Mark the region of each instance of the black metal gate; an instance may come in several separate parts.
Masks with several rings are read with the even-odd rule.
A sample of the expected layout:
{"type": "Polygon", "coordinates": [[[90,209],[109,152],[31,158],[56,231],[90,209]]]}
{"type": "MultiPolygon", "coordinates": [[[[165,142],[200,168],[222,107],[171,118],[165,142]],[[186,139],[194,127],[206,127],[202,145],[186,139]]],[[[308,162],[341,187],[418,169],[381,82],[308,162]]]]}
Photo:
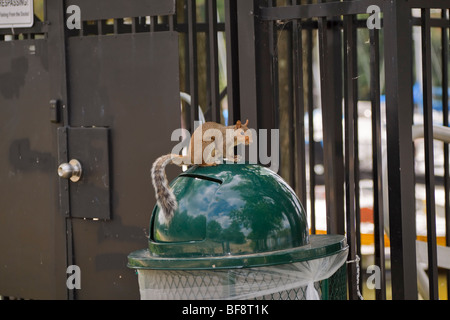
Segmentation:
{"type": "MultiPolygon", "coordinates": [[[[376,299],[386,299],[385,258],[385,229],[389,231],[393,299],[417,299],[416,223],[415,184],[421,179],[426,189],[426,230],[429,284],[428,293],[431,299],[438,299],[435,188],[438,175],[434,172],[433,141],[434,120],[448,127],[448,9],[450,5],[447,1],[378,1],[374,0],[344,1],[269,1],[257,1],[255,19],[258,23],[255,54],[264,62],[258,65],[259,113],[270,114],[275,110],[276,117],[267,117],[269,127],[285,128],[289,152],[284,152],[288,169],[285,175],[296,189],[303,202],[307,202],[307,190],[311,204],[312,228],[314,232],[316,174],[314,170],[315,158],[314,148],[305,149],[305,114],[308,118],[309,145],[314,145],[314,112],[319,108],[322,118],[324,181],[326,191],[327,233],[346,233],[350,249],[349,260],[355,262],[361,254],[360,180],[363,173],[373,184],[375,263],[381,270],[381,285],[376,291],[376,299]],[[366,100],[370,102],[371,126],[371,168],[365,172],[360,169],[358,100],[361,88],[366,89],[366,100]],[[425,172],[418,176],[414,167],[413,125],[417,125],[417,113],[423,122],[425,142],[425,172]],[[387,136],[387,162],[383,163],[381,141],[384,122],[387,136]],[[367,59],[364,66],[368,71],[367,83],[362,86],[360,63],[364,51],[367,59]],[[413,28],[420,28],[417,38],[421,40],[420,57],[413,49],[413,28]],[[413,98],[413,78],[418,78],[423,96],[413,98]],[[317,42],[318,70],[312,66],[313,40],[317,42]],[[439,60],[439,75],[432,75],[431,60],[439,60]],[[432,85],[442,87],[442,96],[433,99],[432,85]],[[439,119],[433,119],[433,109],[436,103],[441,105],[439,119]],[[440,37],[439,44],[431,43],[432,28],[440,37]],[[385,117],[380,114],[382,93],[385,97],[385,117]],[[363,29],[365,42],[358,41],[357,31],[363,29]],[[367,24],[374,16],[379,20],[378,26],[367,24]],[[309,162],[309,176],[307,180],[305,162],[309,162]],[[319,80],[319,88],[313,81],[314,74],[319,80]],[[280,120],[283,114],[287,115],[284,122],[280,120]],[[417,105],[422,106],[421,113],[417,111],[417,105]],[[430,13],[432,9],[436,11],[432,18],[430,13]],[[319,94],[313,96],[315,87],[319,94]]],[[[443,175],[439,183],[444,185],[445,197],[445,227],[448,241],[450,213],[448,145],[443,145],[443,175]]],[[[354,262],[348,267],[349,299],[358,299],[358,270],[354,262]]]]}
{"type": "Polygon", "coordinates": [[[180,112],[178,56],[178,35],[172,30],[154,30],[153,25],[145,17],[163,16],[170,17],[175,13],[175,1],[81,1],[48,1],[42,2],[42,16],[35,12],[35,26],[25,29],[2,29],[0,37],[0,150],[1,156],[0,185],[0,291],[2,295],[26,298],[130,299],[140,297],[135,275],[126,268],[126,255],[145,243],[148,220],[154,202],[147,169],[158,155],[171,151],[168,141],[158,137],[170,137],[172,131],[180,126],[180,112]],[[76,183],[58,176],[58,166],[73,159],[79,160],[82,168],[82,178],[76,183]],[[81,290],[70,290],[66,287],[67,269],[71,265],[78,265],[81,271],[81,290]],[[76,4],[81,10],[81,29],[68,30],[66,8],[76,4]]]}

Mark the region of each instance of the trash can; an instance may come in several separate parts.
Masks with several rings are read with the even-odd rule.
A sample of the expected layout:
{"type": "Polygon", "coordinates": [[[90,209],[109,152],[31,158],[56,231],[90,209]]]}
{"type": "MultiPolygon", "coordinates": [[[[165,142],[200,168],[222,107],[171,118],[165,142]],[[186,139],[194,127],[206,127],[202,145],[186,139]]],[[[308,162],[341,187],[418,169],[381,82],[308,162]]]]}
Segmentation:
{"type": "Polygon", "coordinates": [[[141,299],[347,299],[345,263],[348,251],[345,237],[340,235],[310,235],[304,209],[294,192],[280,176],[263,166],[248,164],[223,164],[210,167],[192,167],[173,180],[171,185],[178,202],[178,208],[169,225],[165,222],[158,206],[154,208],[150,222],[148,248],[129,253],[127,266],[137,271],[141,299]]]}

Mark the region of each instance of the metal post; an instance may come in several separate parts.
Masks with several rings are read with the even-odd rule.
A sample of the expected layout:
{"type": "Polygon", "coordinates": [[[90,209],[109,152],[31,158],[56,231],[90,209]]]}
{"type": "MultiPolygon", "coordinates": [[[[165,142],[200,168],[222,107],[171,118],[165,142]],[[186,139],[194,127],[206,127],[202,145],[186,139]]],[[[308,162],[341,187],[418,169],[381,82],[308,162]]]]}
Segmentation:
{"type": "MultiPolygon", "coordinates": [[[[62,111],[62,121],[63,127],[70,126],[68,102],[69,96],[67,83],[66,48],[65,21],[64,17],[65,9],[62,1],[46,0],[46,17],[51,23],[51,28],[49,28],[48,36],[49,56],[51,63],[49,67],[51,78],[51,87],[53,98],[61,101],[62,111]]],[[[64,218],[65,240],[64,238],[66,257],[65,261],[66,265],[64,269],[61,265],[54,270],[66,270],[67,266],[75,264],[75,259],[72,228],[72,220],[70,216],[70,205],[68,191],[70,187],[67,181],[60,181],[59,190],[60,194],[63,199],[60,208],[61,214],[64,218]]],[[[70,290],[65,287],[67,297],[70,301],[76,299],[76,295],[75,290],[70,290]]],[[[61,128],[58,132],[65,131],[65,128],[61,128]]],[[[61,281],[66,274],[61,276],[61,281]]],[[[65,284],[65,280],[60,282],[65,284]]],[[[58,292],[60,288],[56,288],[58,292]]],[[[64,150],[60,150],[62,153],[64,150]]]]}
{"type": "Polygon", "coordinates": [[[188,43],[189,47],[188,51],[189,55],[189,86],[191,98],[191,106],[190,119],[188,127],[191,131],[195,130],[194,121],[197,121],[199,119],[198,106],[199,99],[198,98],[198,88],[197,47],[196,4],[196,0],[187,0],[188,24],[188,43]]]}
{"type": "Polygon", "coordinates": [[[335,21],[323,17],[319,19],[319,42],[321,93],[323,132],[324,158],[327,213],[327,233],[334,234],[345,234],[344,191],[344,177],[342,123],[342,99],[341,44],[341,38],[340,29],[331,27],[335,21]]]}
{"type": "Polygon", "coordinates": [[[270,82],[264,81],[266,76],[261,74],[268,68],[261,69],[257,67],[265,57],[261,57],[263,52],[266,53],[266,50],[260,50],[259,46],[265,46],[263,37],[260,30],[264,24],[253,17],[259,5],[260,0],[239,0],[237,3],[237,27],[239,31],[238,35],[239,75],[240,106],[246,106],[240,109],[240,117],[243,119],[249,119],[251,127],[257,130],[261,125],[258,116],[264,111],[260,111],[264,102],[260,101],[265,96],[260,94],[259,82],[270,84],[270,82]],[[257,24],[258,28],[255,27],[257,24]]]}
{"type": "Polygon", "coordinates": [[[413,110],[412,98],[411,10],[406,0],[398,0],[384,4],[384,10],[385,50],[384,48],[386,77],[386,109],[387,131],[388,165],[389,197],[389,214],[391,254],[392,294],[392,299],[417,299],[417,276],[415,242],[416,238],[413,154],[412,131],[413,110]]]}
{"type": "Polygon", "coordinates": [[[439,300],[438,283],[436,233],[435,190],[433,142],[432,96],[431,61],[431,48],[430,15],[430,9],[421,9],[422,22],[421,26],[422,32],[422,60],[423,94],[424,130],[425,152],[425,176],[427,220],[427,237],[428,259],[429,295],[431,300],[439,300]]]}
{"type": "Polygon", "coordinates": [[[220,108],[219,87],[219,79],[218,56],[217,24],[217,5],[216,0],[208,0],[205,4],[207,5],[208,25],[208,44],[209,50],[208,54],[209,60],[209,82],[210,80],[209,88],[211,104],[211,112],[212,120],[216,122],[220,122],[220,114],[221,106],[220,108]]]}
{"type": "Polygon", "coordinates": [[[299,198],[306,208],[306,203],[307,199],[306,192],[306,164],[305,145],[304,122],[303,69],[302,38],[302,31],[300,23],[296,20],[292,20],[292,46],[293,68],[293,93],[295,108],[295,124],[293,128],[295,135],[290,136],[292,140],[296,141],[296,146],[294,145],[291,151],[293,156],[295,147],[297,151],[297,160],[295,163],[295,157],[291,160],[294,164],[293,173],[297,172],[297,176],[292,181],[296,181],[295,184],[299,198]]]}
{"type": "MultiPolygon", "coordinates": [[[[356,261],[357,248],[356,217],[356,189],[355,164],[357,156],[355,145],[356,141],[355,129],[357,112],[357,84],[356,53],[356,30],[354,24],[354,15],[344,16],[344,106],[345,132],[345,182],[346,216],[346,224],[347,242],[350,246],[349,253],[349,260],[356,261]]],[[[354,300],[358,300],[357,289],[357,284],[354,276],[358,270],[354,262],[348,266],[349,299],[354,300]]]]}
{"type": "Polygon", "coordinates": [[[380,281],[381,287],[376,290],[376,300],[386,300],[385,258],[384,225],[384,218],[383,206],[382,157],[381,126],[380,92],[379,37],[379,32],[376,28],[369,30],[370,36],[370,67],[371,71],[370,76],[371,100],[372,108],[372,163],[373,167],[372,175],[374,200],[373,198],[374,230],[375,264],[380,267],[380,281]]]}
{"type": "Polygon", "coordinates": [[[234,123],[240,119],[240,106],[239,101],[240,97],[239,92],[239,66],[238,43],[238,39],[237,4],[237,0],[225,0],[225,26],[227,58],[227,88],[228,108],[229,124],[234,123]]]}
{"type": "MultiPolygon", "coordinates": [[[[441,54],[442,60],[442,95],[443,117],[443,126],[449,126],[449,105],[448,101],[449,97],[448,92],[448,88],[449,84],[448,79],[448,58],[449,53],[448,44],[449,44],[448,37],[448,28],[441,28],[441,36],[442,50],[441,54]]],[[[445,200],[446,242],[446,246],[450,246],[450,189],[449,156],[449,148],[448,144],[444,144],[443,153],[444,151],[444,178],[445,200]]],[[[447,270],[447,296],[450,297],[450,270],[447,270]]],[[[448,19],[447,10],[443,8],[442,13],[442,19],[448,19]]]]}
{"type": "MultiPolygon", "coordinates": [[[[311,233],[314,234],[316,233],[315,213],[315,187],[316,183],[315,168],[315,152],[314,129],[314,105],[313,82],[313,69],[312,71],[313,61],[312,57],[313,51],[313,36],[312,27],[313,26],[309,25],[307,31],[307,69],[307,74],[308,92],[307,96],[308,112],[308,125],[309,147],[309,180],[310,202],[310,212],[309,212],[311,219],[311,233]]],[[[308,4],[312,4],[312,0],[308,0],[308,4]]],[[[312,22],[312,19],[308,19],[308,22],[312,22]]]]}

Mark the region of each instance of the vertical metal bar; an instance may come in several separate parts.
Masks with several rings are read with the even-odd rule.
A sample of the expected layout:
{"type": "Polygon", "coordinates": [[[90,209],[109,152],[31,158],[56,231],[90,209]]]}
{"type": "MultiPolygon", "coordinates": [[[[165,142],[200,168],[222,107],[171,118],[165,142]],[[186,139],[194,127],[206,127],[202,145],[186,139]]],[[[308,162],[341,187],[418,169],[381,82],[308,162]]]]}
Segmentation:
{"type": "MultiPolygon", "coordinates": [[[[59,203],[61,214],[66,218],[70,217],[70,208],[69,183],[68,179],[59,179],[59,203]]],[[[69,126],[62,126],[57,129],[58,156],[58,163],[66,163],[69,161],[68,156],[68,135],[67,131],[69,126]]]]}
{"type": "Polygon", "coordinates": [[[135,18],[131,18],[131,33],[134,34],[137,32],[137,19],[139,18],[133,17],[135,18]]]}
{"type": "Polygon", "coordinates": [[[86,21],[81,21],[80,25],[79,36],[81,37],[85,36],[85,27],[86,21]]]}
{"type": "Polygon", "coordinates": [[[343,155],[342,148],[343,144],[342,137],[342,95],[341,91],[342,87],[341,56],[341,41],[340,30],[336,28],[335,30],[327,28],[328,21],[326,17],[322,17],[318,19],[319,33],[319,49],[321,92],[322,119],[324,155],[327,221],[327,233],[336,234],[345,234],[344,192],[343,155]]]}
{"type": "Polygon", "coordinates": [[[103,35],[103,20],[99,19],[101,20],[97,20],[97,34],[99,35],[103,35]]]}
{"type": "MultiPolygon", "coordinates": [[[[294,24],[296,29],[298,27],[298,22],[295,18],[291,21],[284,21],[280,33],[285,32],[289,34],[284,38],[286,51],[286,68],[285,75],[281,75],[282,80],[279,81],[280,90],[286,90],[288,95],[282,94],[280,96],[280,109],[282,104],[286,105],[286,112],[288,116],[287,124],[288,150],[285,154],[287,159],[288,169],[288,175],[287,177],[291,187],[300,195],[298,188],[298,183],[297,178],[298,172],[296,169],[296,151],[298,152],[301,150],[296,150],[296,146],[297,142],[296,137],[297,130],[296,129],[296,108],[295,104],[296,96],[296,92],[298,84],[295,79],[297,70],[294,66],[296,57],[294,51],[294,40],[293,36],[294,32],[294,24]],[[284,88],[281,88],[285,80],[284,88]],[[286,96],[283,99],[282,96],[286,96]]],[[[295,0],[291,0],[286,2],[291,4],[295,0]]],[[[282,127],[280,123],[280,128],[282,127]]],[[[284,154],[280,152],[281,155],[284,154]]]]}
{"type": "MultiPolygon", "coordinates": [[[[199,69],[199,81],[203,81],[202,80],[201,72],[205,74],[205,85],[206,89],[205,96],[205,105],[206,111],[204,116],[206,121],[216,121],[213,118],[213,114],[216,110],[212,107],[211,100],[211,94],[212,96],[211,87],[211,72],[210,51],[209,32],[209,28],[208,9],[210,0],[206,0],[203,5],[204,23],[206,30],[204,33],[204,40],[199,42],[199,48],[201,48],[200,42],[201,43],[204,41],[205,50],[204,48],[204,54],[206,59],[205,68],[204,72],[200,66],[199,69]]],[[[200,60],[203,54],[199,54],[200,60]]],[[[203,95],[199,93],[199,97],[203,95]]],[[[199,33],[203,33],[200,30],[199,33]]],[[[201,5],[198,7],[202,7],[201,5]]],[[[202,15],[202,13],[199,14],[202,15]]],[[[197,24],[200,25],[200,23],[197,24]]]]}
{"type": "Polygon", "coordinates": [[[158,19],[158,17],[156,16],[151,16],[150,19],[150,32],[155,32],[157,27],[158,19]]]}
{"type": "MultiPolygon", "coordinates": [[[[307,99],[308,103],[308,125],[309,147],[309,179],[310,201],[310,213],[309,211],[311,222],[311,233],[314,234],[316,233],[315,209],[315,187],[316,183],[315,166],[315,152],[314,129],[314,96],[313,91],[314,87],[313,82],[313,61],[312,57],[313,51],[313,37],[312,26],[310,25],[307,30],[307,69],[308,95],[307,99]]],[[[312,4],[312,0],[308,0],[308,4],[312,4]]],[[[312,19],[309,19],[308,22],[312,22],[312,19]]]]}
{"type": "Polygon", "coordinates": [[[208,44],[209,50],[208,54],[209,60],[209,86],[211,105],[211,112],[212,120],[220,123],[220,110],[219,85],[219,81],[218,54],[217,26],[217,5],[216,0],[207,0],[208,31],[208,44]]]}
{"type": "MultiPolygon", "coordinates": [[[[326,47],[327,49],[327,19],[324,17],[318,19],[318,34],[319,50],[319,54],[321,93],[321,105],[322,121],[323,139],[324,145],[326,140],[325,135],[326,122],[324,116],[324,107],[328,102],[328,95],[325,94],[325,90],[328,90],[327,81],[329,78],[328,73],[328,69],[326,64],[327,60],[326,47]]],[[[331,205],[328,200],[327,193],[326,196],[326,206],[327,210],[326,214],[327,218],[327,233],[332,233],[330,225],[329,227],[328,219],[331,215],[331,209],[332,208],[328,209],[331,205]]],[[[328,171],[327,156],[324,148],[323,155],[324,169],[328,171]]],[[[325,172],[325,189],[327,189],[328,179],[328,172],[325,172]]]]}
{"type": "Polygon", "coordinates": [[[372,162],[373,168],[372,172],[373,190],[374,240],[374,249],[375,263],[380,269],[380,288],[375,290],[376,300],[386,300],[386,282],[384,240],[383,198],[382,165],[381,119],[380,98],[380,68],[379,64],[380,60],[379,51],[379,31],[374,28],[369,30],[370,38],[370,84],[372,123],[372,162]]]}
{"type": "MultiPolygon", "coordinates": [[[[65,216],[66,240],[66,262],[67,266],[74,264],[75,258],[73,243],[72,222],[70,214],[70,196],[69,189],[70,187],[68,179],[59,179],[59,202],[61,213],[65,216]]],[[[57,133],[58,149],[58,163],[63,163],[69,161],[68,156],[68,126],[58,127],[57,133]]],[[[76,297],[76,290],[71,290],[67,289],[67,298],[70,300],[74,300],[76,297]]]]}
{"type": "Polygon", "coordinates": [[[260,0],[252,1],[236,1],[236,5],[237,27],[239,32],[235,41],[237,42],[239,72],[234,75],[239,76],[239,104],[243,107],[239,109],[241,119],[249,119],[252,128],[258,130],[259,126],[266,128],[271,128],[268,126],[262,126],[261,121],[265,108],[269,101],[265,99],[266,90],[260,85],[270,85],[270,81],[266,81],[267,75],[265,74],[267,67],[263,68],[258,66],[267,66],[268,62],[266,63],[267,50],[262,49],[267,42],[266,38],[267,32],[267,24],[254,18],[254,12],[258,10],[261,2],[260,0]]]}
{"type": "Polygon", "coordinates": [[[155,31],[155,27],[153,17],[150,17],[150,32],[154,32],[155,31]]]}
{"type": "MultiPolygon", "coordinates": [[[[345,182],[346,210],[347,242],[349,245],[349,260],[356,261],[357,250],[356,233],[356,198],[355,191],[356,187],[355,180],[355,160],[356,156],[355,143],[355,113],[357,112],[355,103],[357,70],[354,62],[356,58],[355,30],[353,21],[354,17],[348,15],[344,17],[344,99],[345,138],[345,182]]],[[[358,299],[356,277],[357,269],[354,262],[347,267],[348,273],[349,295],[350,300],[354,300],[358,299]]]]}
{"type": "MultiPolygon", "coordinates": [[[[304,120],[304,107],[303,84],[303,65],[302,42],[302,31],[300,23],[296,20],[292,20],[292,45],[293,67],[293,92],[295,108],[295,124],[293,130],[294,135],[291,136],[291,139],[296,142],[296,145],[291,151],[294,156],[295,147],[297,151],[297,163],[295,163],[295,157],[291,160],[295,166],[293,168],[297,175],[298,176],[291,181],[296,181],[296,185],[297,193],[301,202],[306,209],[307,198],[306,185],[306,168],[305,145],[304,120]]],[[[295,1],[291,1],[292,4],[295,1]]]]}
{"type": "MultiPolygon", "coordinates": [[[[184,75],[183,79],[184,85],[184,91],[188,93],[191,91],[190,80],[191,73],[190,68],[189,43],[189,38],[188,34],[189,30],[188,19],[187,0],[181,0],[177,5],[178,10],[183,10],[177,16],[177,21],[179,26],[185,27],[184,32],[182,36],[183,45],[182,46],[184,59],[183,60],[182,65],[184,68],[184,75]],[[183,2],[180,6],[181,2],[183,2]]],[[[185,125],[186,129],[191,130],[191,123],[193,123],[194,119],[191,115],[193,109],[190,105],[189,108],[186,108],[184,117],[185,125]]]]}
{"type": "MultiPolygon", "coordinates": [[[[119,24],[118,19],[113,19],[113,23],[114,33],[116,36],[119,32],[119,24]]],[[[83,33],[82,31],[81,33],[83,33]]]]}
{"type": "MultiPolygon", "coordinates": [[[[360,192],[360,176],[359,155],[359,151],[358,118],[359,120],[358,111],[358,79],[357,52],[356,48],[357,48],[356,16],[352,16],[353,22],[351,39],[352,45],[355,50],[351,50],[351,59],[349,63],[353,63],[352,69],[354,70],[352,78],[353,87],[352,92],[353,92],[352,97],[354,107],[353,118],[353,129],[354,161],[353,166],[354,184],[355,222],[356,244],[356,252],[359,257],[362,257],[361,248],[361,227],[360,192]]],[[[359,290],[362,292],[363,281],[359,281],[359,290]]],[[[362,259],[355,263],[359,263],[360,271],[362,268],[362,259]]]]}
{"type": "MultiPolygon", "coordinates": [[[[352,81],[353,86],[351,99],[354,106],[353,119],[353,131],[354,159],[353,167],[354,166],[354,182],[355,214],[355,222],[356,226],[355,230],[356,234],[356,251],[358,256],[362,257],[361,248],[361,229],[360,194],[360,176],[359,153],[359,141],[358,118],[359,120],[358,111],[358,75],[357,46],[357,32],[356,17],[354,14],[351,19],[352,28],[351,29],[350,46],[356,50],[350,50],[351,56],[349,63],[352,63],[353,74],[352,81]]],[[[359,289],[362,293],[362,280],[359,283],[359,289]]],[[[362,260],[359,261],[360,269],[362,268],[362,260]]]]}
{"type": "MultiPolygon", "coordinates": [[[[278,34],[276,23],[277,22],[271,21],[269,23],[269,52],[271,59],[270,69],[272,82],[272,95],[273,97],[272,106],[273,124],[275,128],[279,128],[279,88],[278,65],[278,52],[277,48],[278,34]]],[[[276,6],[276,0],[268,0],[268,6],[276,6]]],[[[281,157],[280,162],[281,164],[281,157]]]]}
{"type": "MultiPolygon", "coordinates": [[[[279,118],[279,93],[278,60],[277,40],[278,32],[276,22],[270,21],[258,30],[259,36],[266,38],[259,43],[260,48],[256,50],[263,50],[266,52],[258,53],[260,56],[258,60],[257,72],[258,90],[258,125],[267,130],[267,150],[274,152],[278,152],[279,163],[282,163],[280,147],[272,151],[271,137],[272,129],[279,129],[280,125],[279,118]]],[[[263,1],[270,7],[276,5],[276,0],[263,1]]],[[[257,6],[258,1],[255,2],[257,6]]]]}
{"type": "Polygon", "coordinates": [[[424,127],[425,157],[425,173],[426,195],[427,223],[428,267],[429,289],[430,300],[439,300],[438,283],[437,256],[436,237],[435,187],[434,164],[433,132],[432,105],[432,89],[431,66],[431,44],[430,17],[430,9],[421,9],[422,25],[421,23],[422,39],[422,66],[423,88],[424,127]]]}
{"type": "Polygon", "coordinates": [[[274,48],[275,39],[276,35],[273,26],[273,22],[264,21],[254,18],[253,13],[257,16],[259,7],[273,4],[263,0],[254,0],[253,2],[249,1],[237,1],[238,8],[239,38],[240,93],[241,115],[243,119],[257,119],[251,127],[255,129],[262,128],[267,129],[267,146],[266,150],[271,150],[271,129],[276,129],[279,127],[278,116],[278,100],[275,95],[278,90],[278,79],[273,77],[277,75],[274,69],[278,69],[276,63],[276,59],[274,48]]]}
{"type": "Polygon", "coordinates": [[[168,20],[169,27],[169,31],[174,31],[175,25],[174,27],[175,23],[175,20],[174,22],[175,18],[174,17],[176,14],[172,15],[169,15],[168,20]]]}
{"type": "MultiPolygon", "coordinates": [[[[58,143],[64,144],[58,152],[58,157],[65,160],[67,156],[67,139],[65,130],[70,124],[68,105],[69,103],[69,91],[67,81],[67,63],[66,42],[67,40],[64,15],[65,10],[63,1],[50,0],[45,1],[46,19],[53,22],[49,28],[48,36],[49,56],[49,64],[50,86],[52,93],[52,97],[60,100],[63,107],[63,127],[57,129],[58,143]]],[[[60,268],[55,268],[57,275],[62,276],[60,270],[66,270],[67,266],[75,264],[75,256],[73,244],[72,223],[70,216],[70,208],[68,188],[70,187],[68,183],[61,182],[60,187],[60,193],[67,193],[63,196],[63,202],[60,208],[61,212],[64,217],[64,239],[59,239],[65,242],[65,251],[66,255],[64,261],[65,265],[63,269],[60,261],[55,262],[60,268]]],[[[70,290],[63,286],[68,299],[72,300],[76,298],[75,290],[70,290]]],[[[63,276],[66,276],[65,271],[63,276]]]]}
{"type": "Polygon", "coordinates": [[[228,123],[233,123],[240,118],[239,103],[239,72],[238,41],[237,18],[237,0],[225,0],[225,30],[226,40],[227,62],[226,60],[227,68],[227,88],[228,110],[228,123]]]}
{"type": "Polygon", "coordinates": [[[197,47],[197,37],[196,14],[196,0],[187,0],[188,21],[188,25],[189,67],[189,84],[191,99],[190,126],[191,132],[195,129],[194,125],[194,121],[197,121],[199,118],[198,105],[198,88],[197,47]]]}
{"type": "Polygon", "coordinates": [[[393,300],[404,299],[417,300],[417,276],[415,243],[416,238],[414,181],[412,130],[413,113],[412,90],[412,67],[411,10],[406,0],[398,0],[393,2],[386,2],[383,10],[384,45],[385,69],[390,73],[386,75],[386,108],[389,192],[389,212],[391,259],[392,289],[392,296],[393,300]]]}
{"type": "MultiPolygon", "coordinates": [[[[256,56],[256,68],[255,72],[256,76],[257,94],[257,112],[258,126],[267,129],[267,150],[272,150],[271,137],[272,129],[279,129],[279,90],[278,67],[277,38],[277,29],[274,21],[267,22],[257,22],[258,30],[255,30],[255,38],[254,43],[258,46],[255,50],[256,56]]],[[[279,163],[282,162],[279,148],[273,152],[279,152],[279,163]]],[[[267,1],[267,6],[272,6],[274,2],[271,0],[267,1]]],[[[255,6],[259,6],[258,1],[255,1],[255,6]]],[[[243,62],[239,67],[244,68],[243,62]]],[[[245,1],[238,1],[244,5],[245,1]]],[[[244,100],[242,99],[241,104],[244,105],[244,100]]],[[[241,92],[245,92],[241,86],[241,92]]],[[[246,112],[242,108],[241,113],[246,112]]],[[[244,83],[240,81],[241,85],[244,83]]]]}
{"type": "MultiPolygon", "coordinates": [[[[442,57],[442,94],[443,116],[443,126],[449,126],[449,105],[448,101],[449,97],[448,92],[449,83],[448,78],[448,59],[449,51],[448,44],[449,46],[448,35],[448,22],[447,27],[441,29],[441,37],[442,49],[441,53],[442,57]]],[[[445,200],[446,241],[446,246],[450,246],[450,187],[449,148],[448,144],[444,143],[443,151],[444,153],[444,178],[445,200]]],[[[447,270],[447,296],[450,297],[450,270],[447,270]]],[[[442,19],[448,19],[447,10],[442,9],[442,19]]]]}

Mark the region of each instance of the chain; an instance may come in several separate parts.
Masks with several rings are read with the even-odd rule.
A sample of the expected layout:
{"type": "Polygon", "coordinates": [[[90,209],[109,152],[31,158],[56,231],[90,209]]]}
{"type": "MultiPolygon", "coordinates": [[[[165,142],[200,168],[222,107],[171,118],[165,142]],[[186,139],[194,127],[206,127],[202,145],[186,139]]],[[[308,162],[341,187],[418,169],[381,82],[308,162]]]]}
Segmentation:
{"type": "Polygon", "coordinates": [[[359,264],[360,258],[357,254],[356,257],[354,260],[349,260],[345,263],[355,263],[356,265],[356,288],[357,294],[360,300],[364,300],[359,288],[360,276],[360,268],[359,264]]]}

